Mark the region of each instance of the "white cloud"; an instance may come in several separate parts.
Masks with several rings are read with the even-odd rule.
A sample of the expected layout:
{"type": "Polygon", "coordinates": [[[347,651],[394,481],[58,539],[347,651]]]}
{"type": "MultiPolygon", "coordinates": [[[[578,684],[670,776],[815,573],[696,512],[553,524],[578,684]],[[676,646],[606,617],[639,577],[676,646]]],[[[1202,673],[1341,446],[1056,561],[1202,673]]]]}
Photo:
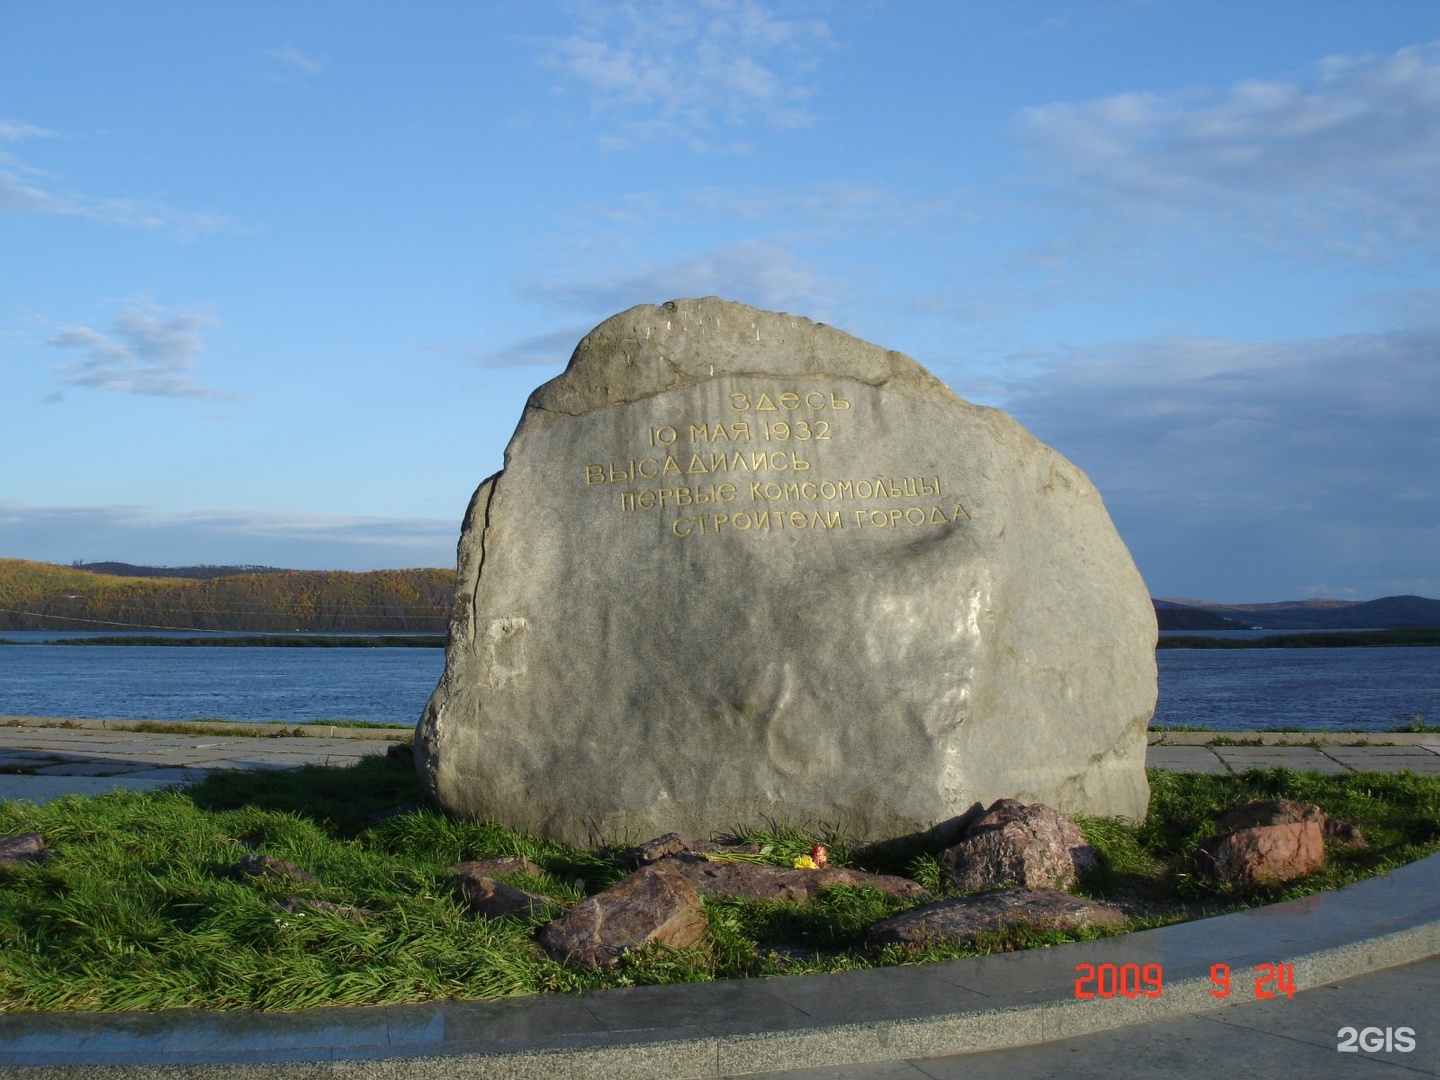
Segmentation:
{"type": "Polygon", "coordinates": [[[567,363],[577,343],[593,327],[577,326],[533,336],[513,342],[499,348],[489,348],[476,345],[453,346],[440,343],[428,343],[421,347],[428,351],[449,355],[465,361],[498,368],[538,367],[542,366],[560,368],[567,363]]]}
{"type": "Polygon", "coordinates": [[[56,133],[22,121],[0,118],[0,140],[7,141],[19,141],[31,138],[51,138],[56,137],[56,133]]]}
{"type": "Polygon", "coordinates": [[[265,50],[264,56],[269,65],[264,73],[265,77],[275,81],[302,81],[315,78],[322,74],[325,69],[324,64],[287,44],[277,48],[265,50]]]}
{"type": "Polygon", "coordinates": [[[1304,237],[1347,255],[1366,258],[1383,257],[1395,243],[1419,243],[1434,253],[1440,214],[1440,42],[1404,48],[1389,56],[1333,56],[1319,63],[1305,82],[1249,80],[1221,92],[1202,90],[1174,94],[1130,93],[1079,103],[1056,103],[1023,111],[1020,129],[1036,159],[1067,191],[1111,204],[1117,216],[1134,220],[1149,214],[1234,213],[1272,238],[1285,234],[1292,245],[1304,237]]]}
{"type": "Polygon", "coordinates": [[[199,330],[215,321],[210,316],[195,312],[170,313],[148,306],[129,306],[115,318],[111,336],[83,326],[68,326],[46,343],[59,348],[84,350],[86,359],[55,366],[65,383],[82,387],[150,396],[201,398],[236,400],[236,395],[199,385],[190,374],[204,350],[199,330]]]}
{"type": "Polygon", "coordinates": [[[632,230],[659,222],[730,219],[735,221],[777,223],[790,232],[801,229],[820,234],[834,234],[859,229],[893,231],[930,226],[940,219],[955,218],[962,210],[962,193],[914,196],[897,193],[871,184],[839,181],[800,191],[771,190],[742,192],[719,187],[669,193],[656,191],[638,192],[580,206],[571,216],[583,225],[596,219],[632,230]]]}
{"type": "Polygon", "coordinates": [[[832,45],[828,27],[822,21],[779,18],[757,0],[632,0],[623,4],[591,3],[579,7],[582,23],[574,35],[544,39],[543,63],[561,72],[588,95],[595,112],[615,117],[615,129],[604,136],[601,144],[612,150],[656,139],[679,138],[697,150],[745,150],[747,145],[737,140],[717,141],[717,129],[743,127],[755,121],[780,131],[811,125],[816,118],[803,105],[813,92],[809,81],[821,51],[832,45]]]}
{"type": "MultiPolygon", "coordinates": [[[[223,215],[215,212],[178,210],[160,201],[121,197],[98,197],[67,190],[60,179],[21,160],[13,153],[0,150],[0,213],[32,213],[79,217],[127,227],[168,231],[185,240],[218,232],[236,230],[236,226],[223,215]]],[[[56,138],[58,134],[21,121],[0,118],[0,142],[17,142],[34,138],[56,138]]]]}
{"type": "Polygon", "coordinates": [[[1284,598],[1318,580],[1374,597],[1426,580],[1438,588],[1434,554],[1440,547],[1440,489],[1435,486],[1435,464],[1440,461],[1440,326],[1269,344],[1193,339],[1154,340],[1050,355],[1044,370],[1006,388],[1004,406],[1037,435],[1079,464],[1094,479],[1158,596],[1192,588],[1209,575],[1211,596],[1284,598]],[[1380,565],[1391,567],[1389,579],[1376,577],[1380,565]]]}
{"type": "Polygon", "coordinates": [[[563,308],[589,314],[611,314],[642,303],[659,304],[671,299],[716,295],[764,309],[795,311],[823,321],[840,305],[839,287],[784,247],[767,241],[746,241],[690,255],[664,265],[654,265],[577,280],[531,284],[522,290],[526,295],[563,308]]]}

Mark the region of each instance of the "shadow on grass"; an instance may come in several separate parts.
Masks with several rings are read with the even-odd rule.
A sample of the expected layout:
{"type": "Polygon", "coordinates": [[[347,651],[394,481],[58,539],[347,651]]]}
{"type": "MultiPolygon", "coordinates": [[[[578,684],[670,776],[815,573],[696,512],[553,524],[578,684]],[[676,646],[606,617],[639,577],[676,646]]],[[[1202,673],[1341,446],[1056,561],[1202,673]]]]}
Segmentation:
{"type": "Polygon", "coordinates": [[[410,764],[383,757],[369,757],[353,765],[341,767],[307,765],[296,769],[211,772],[205,780],[188,788],[186,793],[200,809],[219,811],[251,807],[294,814],[314,821],[332,835],[349,838],[395,812],[436,809],[410,764]]]}

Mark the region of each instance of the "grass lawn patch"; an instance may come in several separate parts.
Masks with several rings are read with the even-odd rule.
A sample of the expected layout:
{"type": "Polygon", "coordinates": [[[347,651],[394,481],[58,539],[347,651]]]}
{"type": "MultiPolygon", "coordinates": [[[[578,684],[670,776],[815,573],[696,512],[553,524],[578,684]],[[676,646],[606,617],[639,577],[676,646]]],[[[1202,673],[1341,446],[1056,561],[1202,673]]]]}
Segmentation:
{"type": "MultiPolygon", "coordinates": [[[[575,971],[548,958],[532,941],[547,915],[474,919],[446,884],[452,862],[522,855],[544,871],[510,880],[551,900],[551,915],[624,877],[613,850],[585,851],[519,834],[495,825],[451,820],[429,806],[411,768],[373,757],[350,767],[217,774],[187,790],[67,798],[42,806],[0,802],[0,834],[40,832],[50,845],[49,861],[16,865],[0,877],[0,1009],[132,1010],[182,1007],[273,1009],[469,998],[843,969],[943,959],[1097,936],[1016,930],[962,946],[869,953],[860,944],[868,925],[915,905],[866,888],[837,887],[810,904],[706,901],[712,938],[707,951],[640,950],[609,971],[575,971]],[[228,871],[242,856],[257,852],[294,863],[315,875],[315,882],[235,880],[228,871]],[[338,905],[285,911],[278,902],[290,898],[338,905]]],[[[1319,775],[1274,770],[1229,777],[1151,771],[1152,811],[1144,824],[1085,818],[1080,823],[1103,860],[1076,891],[1123,907],[1132,930],[1338,887],[1430,854],[1440,841],[1440,780],[1404,774],[1319,775]],[[1219,814],[1249,800],[1281,797],[1310,801],[1365,832],[1367,847],[1332,849],[1329,868],[1288,885],[1244,891],[1217,886],[1196,874],[1193,854],[1219,814]]],[[[736,836],[757,846],[753,858],[787,866],[818,841],[829,845],[832,864],[910,876],[940,897],[948,895],[934,852],[900,863],[867,858],[839,837],[773,827],[736,836]]]]}

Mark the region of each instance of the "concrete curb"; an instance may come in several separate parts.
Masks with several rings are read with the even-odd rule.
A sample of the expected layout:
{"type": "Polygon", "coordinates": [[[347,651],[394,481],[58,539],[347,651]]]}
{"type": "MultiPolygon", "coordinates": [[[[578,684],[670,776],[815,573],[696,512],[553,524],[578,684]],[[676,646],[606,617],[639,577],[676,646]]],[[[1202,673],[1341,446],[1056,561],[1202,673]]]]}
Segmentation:
{"type": "Polygon", "coordinates": [[[1043,1042],[1253,1001],[1257,965],[1291,964],[1297,991],[1440,954],[1440,854],[1355,886],[1277,905],[1106,939],[931,965],[479,1002],[449,1002],[390,1008],[316,1010],[305,1013],[12,1014],[0,1016],[0,1074],[17,1077],[65,1076],[125,1080],[165,1076],[206,1077],[502,1077],[510,1080],[695,1078],[976,1052],[1043,1042]],[[1164,984],[1158,997],[1076,999],[1076,966],[1160,965],[1164,984]],[[1218,963],[1231,968],[1231,995],[1223,1002],[1212,995],[1211,970],[1218,963]]]}

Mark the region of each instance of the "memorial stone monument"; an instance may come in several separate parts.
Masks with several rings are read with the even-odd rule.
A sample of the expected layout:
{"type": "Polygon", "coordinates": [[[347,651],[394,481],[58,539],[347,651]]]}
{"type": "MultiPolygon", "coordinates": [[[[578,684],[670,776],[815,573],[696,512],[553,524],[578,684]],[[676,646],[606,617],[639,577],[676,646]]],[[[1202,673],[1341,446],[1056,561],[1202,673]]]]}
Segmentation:
{"type": "Polygon", "coordinates": [[[641,839],[670,831],[697,837],[769,820],[842,828],[855,841],[902,837],[1006,797],[1088,815],[1144,816],[1146,728],[1156,700],[1155,619],[1145,586],[1087,477],[1000,411],[965,403],[912,359],[808,320],[711,298],[637,307],[610,318],[581,340],[565,372],[532,393],[499,472],[479,485],[464,520],[445,672],[417,727],[416,766],[440,804],[453,813],[577,843],[641,839]]]}

